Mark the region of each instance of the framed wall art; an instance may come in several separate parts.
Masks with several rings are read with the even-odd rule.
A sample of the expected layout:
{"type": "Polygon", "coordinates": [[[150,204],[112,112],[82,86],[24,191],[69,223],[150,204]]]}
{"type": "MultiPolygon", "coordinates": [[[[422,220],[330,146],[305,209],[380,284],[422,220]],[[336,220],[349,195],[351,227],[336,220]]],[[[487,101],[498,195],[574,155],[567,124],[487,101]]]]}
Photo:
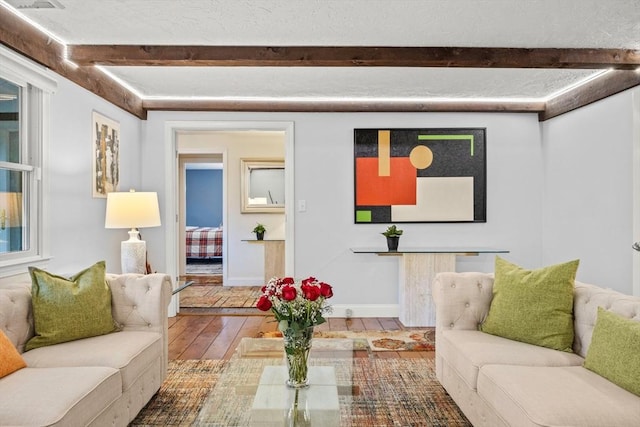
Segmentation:
{"type": "Polygon", "coordinates": [[[120,123],[93,111],[92,116],[93,140],[92,146],[93,150],[93,180],[92,193],[94,198],[106,198],[107,193],[118,190],[119,178],[119,157],[120,135],[120,123]]]}
{"type": "Polygon", "coordinates": [[[354,168],[355,202],[354,213],[355,223],[452,222],[486,222],[486,128],[426,128],[422,129],[354,129],[354,168]]]}

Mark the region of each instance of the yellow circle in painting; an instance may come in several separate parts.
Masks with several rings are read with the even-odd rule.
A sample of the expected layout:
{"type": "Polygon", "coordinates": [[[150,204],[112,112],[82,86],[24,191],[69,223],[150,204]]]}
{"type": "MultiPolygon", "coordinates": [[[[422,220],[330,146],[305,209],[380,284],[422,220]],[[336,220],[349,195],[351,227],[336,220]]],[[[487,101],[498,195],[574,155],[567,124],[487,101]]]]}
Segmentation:
{"type": "Polygon", "coordinates": [[[412,149],[410,156],[410,161],[413,166],[417,169],[425,169],[429,167],[432,163],[433,159],[433,153],[427,146],[419,145],[412,149]]]}

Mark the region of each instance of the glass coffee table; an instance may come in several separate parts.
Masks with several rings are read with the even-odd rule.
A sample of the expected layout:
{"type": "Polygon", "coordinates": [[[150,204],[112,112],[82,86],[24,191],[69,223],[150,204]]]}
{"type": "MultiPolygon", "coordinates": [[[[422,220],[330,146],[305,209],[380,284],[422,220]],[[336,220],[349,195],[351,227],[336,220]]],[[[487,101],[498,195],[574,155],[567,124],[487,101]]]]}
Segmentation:
{"type": "Polygon", "coordinates": [[[354,341],[349,339],[314,339],[309,359],[309,387],[297,391],[284,385],[287,377],[282,338],[243,338],[234,355],[225,365],[215,386],[205,401],[193,426],[272,426],[295,425],[290,420],[297,416],[297,425],[330,427],[342,425],[341,418],[346,416],[353,393],[353,373],[354,341]]]}

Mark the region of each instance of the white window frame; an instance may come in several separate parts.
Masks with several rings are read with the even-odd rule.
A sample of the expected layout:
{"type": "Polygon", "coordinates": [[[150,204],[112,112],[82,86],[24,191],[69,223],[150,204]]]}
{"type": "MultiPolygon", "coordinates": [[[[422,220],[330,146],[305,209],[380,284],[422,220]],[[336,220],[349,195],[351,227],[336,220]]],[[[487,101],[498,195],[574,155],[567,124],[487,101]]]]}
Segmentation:
{"type": "Polygon", "coordinates": [[[0,278],[27,272],[28,266],[43,266],[50,258],[48,240],[47,193],[48,147],[50,143],[50,112],[51,96],[57,88],[57,81],[51,71],[21,56],[4,46],[0,46],[0,78],[21,87],[20,135],[21,153],[21,161],[19,166],[10,162],[11,167],[26,172],[29,188],[29,196],[25,202],[29,207],[28,230],[29,240],[29,248],[24,251],[0,255],[0,278]]]}

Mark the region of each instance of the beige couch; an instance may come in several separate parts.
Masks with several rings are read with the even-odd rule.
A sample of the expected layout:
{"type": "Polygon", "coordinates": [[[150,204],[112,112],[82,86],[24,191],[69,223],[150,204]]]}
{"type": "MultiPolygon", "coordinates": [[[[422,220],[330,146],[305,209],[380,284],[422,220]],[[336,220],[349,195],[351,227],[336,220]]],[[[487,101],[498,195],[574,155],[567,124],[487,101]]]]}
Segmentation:
{"type": "Polygon", "coordinates": [[[480,273],[440,273],[434,281],[433,295],[436,306],[436,376],[474,426],[568,426],[619,427],[640,425],[640,397],[625,390],[582,366],[590,344],[598,306],[640,322],[640,298],[582,283],[576,281],[574,295],[574,353],[563,352],[511,340],[480,332],[478,327],[487,315],[492,299],[493,275],[480,273]]]}
{"type": "Polygon", "coordinates": [[[157,391],[166,376],[168,360],[167,332],[168,328],[168,309],[172,286],[170,277],[162,274],[140,275],[108,275],[107,281],[112,293],[112,315],[122,328],[119,332],[38,348],[23,353],[25,343],[34,333],[31,301],[30,282],[11,284],[0,289],[0,327],[22,355],[28,366],[0,379],[0,426],[126,426],[157,391]]]}

